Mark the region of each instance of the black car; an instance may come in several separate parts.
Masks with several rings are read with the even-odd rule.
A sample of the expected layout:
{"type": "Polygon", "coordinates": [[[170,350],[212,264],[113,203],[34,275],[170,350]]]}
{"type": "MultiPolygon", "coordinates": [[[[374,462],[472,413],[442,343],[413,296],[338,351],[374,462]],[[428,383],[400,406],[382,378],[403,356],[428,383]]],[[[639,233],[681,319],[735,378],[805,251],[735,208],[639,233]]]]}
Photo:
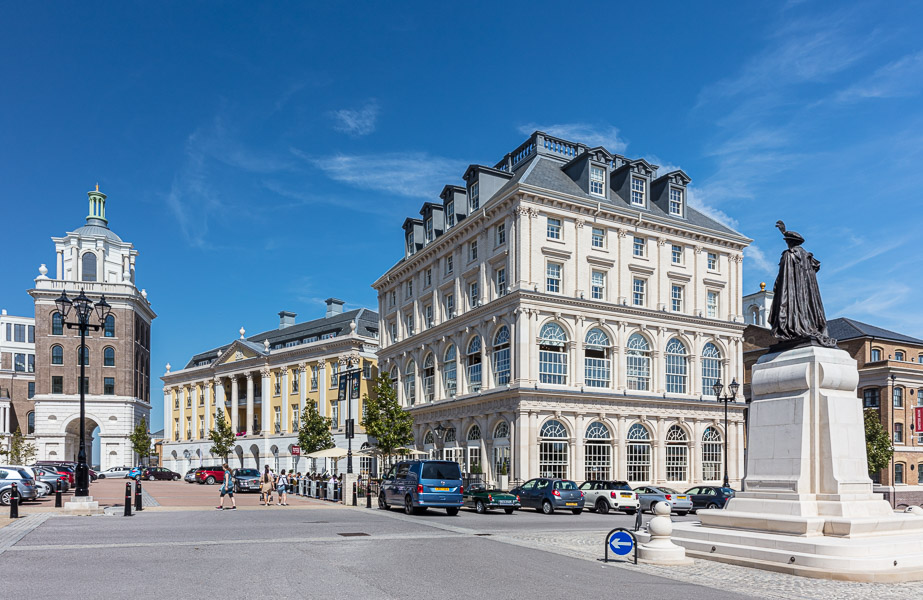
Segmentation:
{"type": "Polygon", "coordinates": [[[585,495],[573,481],[554,478],[537,478],[528,481],[521,486],[513,489],[509,493],[519,496],[523,508],[530,507],[550,515],[557,509],[569,510],[578,515],[582,513],[585,503],[585,495]]]}
{"type": "Polygon", "coordinates": [[[259,492],[260,488],[260,473],[257,469],[247,468],[238,468],[233,471],[232,476],[234,484],[234,491],[238,493],[245,491],[259,492]]]}
{"type": "Polygon", "coordinates": [[[693,505],[693,511],[700,509],[719,509],[724,508],[728,501],[736,495],[734,489],[718,486],[699,486],[688,489],[686,492],[693,505]]]}
{"type": "Polygon", "coordinates": [[[148,467],[141,470],[141,478],[149,481],[160,480],[170,480],[177,481],[181,478],[180,474],[168,469],[161,467],[148,467]]]}

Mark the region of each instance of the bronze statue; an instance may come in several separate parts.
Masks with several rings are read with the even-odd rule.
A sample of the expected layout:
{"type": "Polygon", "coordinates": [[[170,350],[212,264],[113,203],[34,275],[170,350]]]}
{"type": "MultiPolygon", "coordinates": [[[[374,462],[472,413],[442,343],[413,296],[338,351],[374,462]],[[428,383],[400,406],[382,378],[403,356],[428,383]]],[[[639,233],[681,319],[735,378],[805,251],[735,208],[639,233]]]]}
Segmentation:
{"type": "Polygon", "coordinates": [[[780,220],[776,222],[776,226],[782,233],[789,248],[782,253],[779,265],[779,272],[773,288],[774,296],[769,317],[769,321],[773,335],[787,347],[803,345],[818,345],[828,347],[836,347],[836,341],[827,336],[827,323],[815,272],[820,270],[820,262],[801,246],[805,239],[795,231],[786,231],[784,223],[780,220]]]}

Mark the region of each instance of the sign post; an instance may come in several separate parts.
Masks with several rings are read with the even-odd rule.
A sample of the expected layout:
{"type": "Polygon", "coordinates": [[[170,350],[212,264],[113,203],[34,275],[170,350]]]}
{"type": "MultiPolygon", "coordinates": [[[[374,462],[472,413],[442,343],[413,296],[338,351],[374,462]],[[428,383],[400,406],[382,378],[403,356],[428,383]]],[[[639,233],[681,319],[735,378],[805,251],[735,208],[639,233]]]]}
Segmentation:
{"type": "Polygon", "coordinates": [[[355,435],[355,425],[352,413],[352,405],[354,400],[359,401],[361,376],[361,369],[354,369],[345,372],[340,375],[338,389],[338,402],[345,401],[347,409],[347,416],[345,420],[345,436],[348,444],[347,453],[347,474],[353,474],[352,449],[352,440],[355,435]]]}

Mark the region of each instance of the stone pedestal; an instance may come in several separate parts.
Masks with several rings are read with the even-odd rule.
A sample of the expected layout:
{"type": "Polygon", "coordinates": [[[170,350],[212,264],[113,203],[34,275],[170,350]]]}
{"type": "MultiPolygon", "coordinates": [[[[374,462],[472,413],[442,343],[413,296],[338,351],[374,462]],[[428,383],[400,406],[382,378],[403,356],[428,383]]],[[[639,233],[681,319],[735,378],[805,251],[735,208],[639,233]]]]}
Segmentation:
{"type": "Polygon", "coordinates": [[[354,487],[358,479],[358,473],[343,473],[341,480],[341,484],[342,496],[341,500],[343,504],[350,505],[352,504],[352,496],[354,487]]]}
{"type": "Polygon", "coordinates": [[[104,510],[99,507],[99,503],[93,500],[93,496],[85,496],[83,497],[75,497],[70,501],[64,503],[64,514],[72,516],[91,516],[104,514],[104,510]]]}
{"type": "Polygon", "coordinates": [[[810,346],[763,356],[753,368],[747,463],[744,490],[729,502],[725,510],[702,510],[698,514],[702,524],[685,523],[676,525],[674,539],[693,555],[812,576],[864,580],[899,580],[923,578],[923,517],[894,513],[880,495],[874,493],[867,472],[863,413],[857,393],[858,373],[855,361],[843,350],[810,346]]]}
{"type": "Polygon", "coordinates": [[[671,509],[668,503],[661,502],[654,505],[654,513],[657,515],[648,522],[648,535],[645,539],[639,536],[638,558],[640,562],[662,565],[681,565],[692,564],[693,560],[686,558],[684,547],[674,544],[670,538],[673,529],[673,525],[670,517],[671,509]]]}

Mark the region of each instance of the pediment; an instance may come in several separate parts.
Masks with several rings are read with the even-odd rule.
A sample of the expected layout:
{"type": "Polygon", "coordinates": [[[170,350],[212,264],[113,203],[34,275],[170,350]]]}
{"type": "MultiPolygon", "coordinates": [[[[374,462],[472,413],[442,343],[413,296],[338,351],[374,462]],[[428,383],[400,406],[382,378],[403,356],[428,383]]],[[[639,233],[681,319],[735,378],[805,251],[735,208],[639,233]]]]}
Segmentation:
{"type": "Polygon", "coordinates": [[[216,362],[219,364],[227,364],[255,358],[266,355],[267,354],[251,346],[248,342],[241,340],[235,340],[221,355],[216,362]]]}

